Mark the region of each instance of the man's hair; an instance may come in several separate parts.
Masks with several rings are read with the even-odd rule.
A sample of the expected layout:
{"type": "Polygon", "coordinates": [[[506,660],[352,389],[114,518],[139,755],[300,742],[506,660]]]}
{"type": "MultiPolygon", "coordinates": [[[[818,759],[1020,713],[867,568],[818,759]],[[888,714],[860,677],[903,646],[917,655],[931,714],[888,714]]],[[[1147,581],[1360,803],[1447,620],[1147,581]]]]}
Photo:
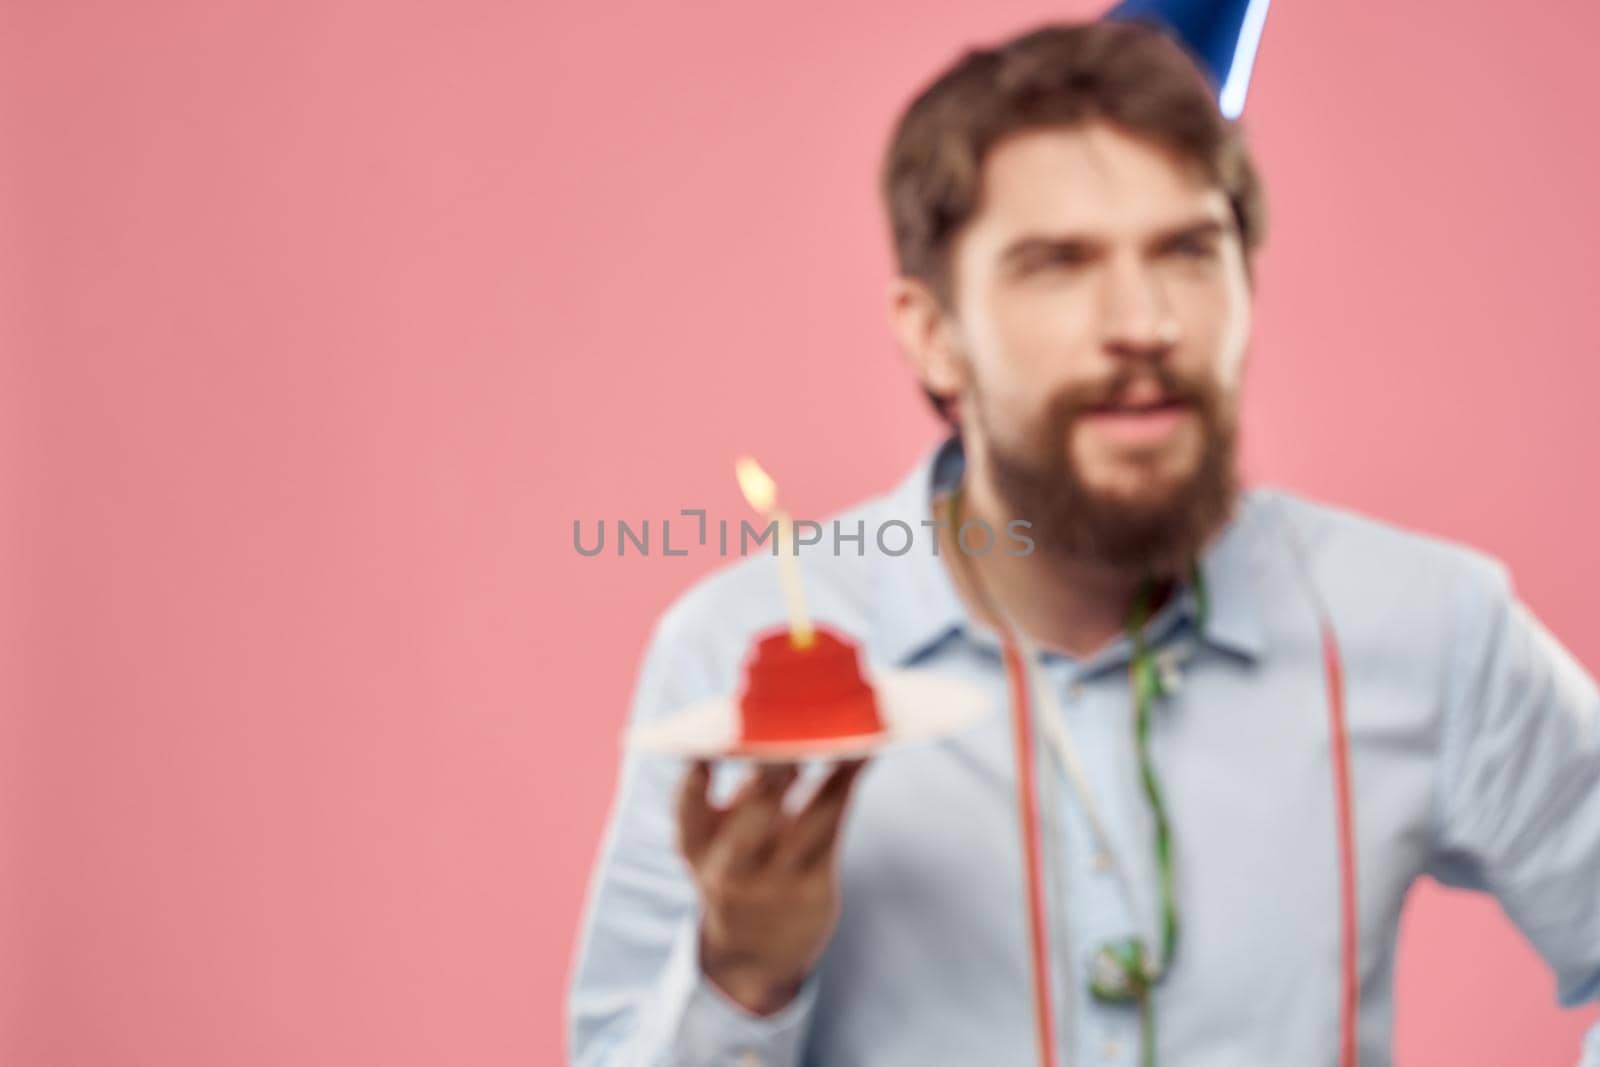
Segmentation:
{"type": "MultiPolygon", "coordinates": [[[[995,46],[969,50],[913,99],[896,125],[881,171],[881,187],[899,273],[922,280],[944,307],[952,307],[951,244],[979,207],[982,164],[989,150],[1006,135],[1026,130],[1103,120],[1164,147],[1198,166],[1227,195],[1247,258],[1265,237],[1265,206],[1260,181],[1238,127],[1221,115],[1212,87],[1187,51],[1161,29],[1134,22],[1098,21],[1079,24],[1045,26],[995,46]]],[[[944,400],[929,392],[929,399],[948,422],[951,417],[944,400]]]]}

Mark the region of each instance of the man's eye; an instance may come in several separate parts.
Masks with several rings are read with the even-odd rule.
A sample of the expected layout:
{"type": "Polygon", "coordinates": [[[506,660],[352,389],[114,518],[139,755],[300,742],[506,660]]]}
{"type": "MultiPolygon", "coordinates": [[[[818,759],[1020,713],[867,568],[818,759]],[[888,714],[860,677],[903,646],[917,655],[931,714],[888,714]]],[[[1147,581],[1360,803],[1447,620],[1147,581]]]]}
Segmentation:
{"type": "Polygon", "coordinates": [[[1040,254],[1033,259],[1029,266],[1032,270],[1070,269],[1082,266],[1089,258],[1083,251],[1068,248],[1054,250],[1040,254]]]}
{"type": "Polygon", "coordinates": [[[1169,252],[1182,258],[1199,259],[1211,258],[1216,253],[1216,245],[1214,241],[1206,238],[1187,238],[1174,242],[1169,248],[1169,252]]]}

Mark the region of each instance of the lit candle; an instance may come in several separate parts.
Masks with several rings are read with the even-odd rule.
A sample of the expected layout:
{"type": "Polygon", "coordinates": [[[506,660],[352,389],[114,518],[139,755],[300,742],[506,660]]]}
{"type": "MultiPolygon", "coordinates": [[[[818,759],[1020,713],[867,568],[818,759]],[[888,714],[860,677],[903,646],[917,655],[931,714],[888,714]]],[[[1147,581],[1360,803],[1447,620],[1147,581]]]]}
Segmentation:
{"type": "Polygon", "coordinates": [[[793,523],[787,513],[777,507],[776,484],[752,457],[741,457],[736,463],[736,475],[742,492],[750,506],[758,513],[773,520],[777,525],[776,545],[778,552],[780,578],[789,620],[791,642],[798,648],[810,647],[814,638],[814,632],[806,610],[803,590],[794,540],[793,523]]]}

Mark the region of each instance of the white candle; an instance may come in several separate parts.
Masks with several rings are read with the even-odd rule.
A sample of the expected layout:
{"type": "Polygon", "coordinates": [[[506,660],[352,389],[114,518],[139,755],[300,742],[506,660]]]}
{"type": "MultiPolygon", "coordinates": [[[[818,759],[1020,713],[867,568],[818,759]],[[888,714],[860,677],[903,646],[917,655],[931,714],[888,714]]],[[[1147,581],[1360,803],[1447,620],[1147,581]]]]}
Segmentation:
{"type": "Polygon", "coordinates": [[[779,570],[789,621],[791,641],[797,648],[808,648],[814,640],[814,632],[805,606],[804,593],[795,545],[794,525],[787,514],[780,510],[772,514],[778,526],[779,570]]]}

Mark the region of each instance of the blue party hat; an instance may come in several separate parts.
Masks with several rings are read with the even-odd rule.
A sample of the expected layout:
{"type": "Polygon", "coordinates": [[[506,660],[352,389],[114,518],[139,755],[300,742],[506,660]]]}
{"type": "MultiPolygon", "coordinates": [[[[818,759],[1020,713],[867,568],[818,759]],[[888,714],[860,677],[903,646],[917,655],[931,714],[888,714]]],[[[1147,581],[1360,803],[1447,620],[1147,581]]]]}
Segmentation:
{"type": "Polygon", "coordinates": [[[1243,109],[1252,68],[1270,0],[1122,0],[1104,16],[1110,19],[1150,21],[1162,26],[1172,32],[1189,48],[1208,75],[1217,91],[1220,110],[1228,119],[1236,119],[1243,109]]]}

